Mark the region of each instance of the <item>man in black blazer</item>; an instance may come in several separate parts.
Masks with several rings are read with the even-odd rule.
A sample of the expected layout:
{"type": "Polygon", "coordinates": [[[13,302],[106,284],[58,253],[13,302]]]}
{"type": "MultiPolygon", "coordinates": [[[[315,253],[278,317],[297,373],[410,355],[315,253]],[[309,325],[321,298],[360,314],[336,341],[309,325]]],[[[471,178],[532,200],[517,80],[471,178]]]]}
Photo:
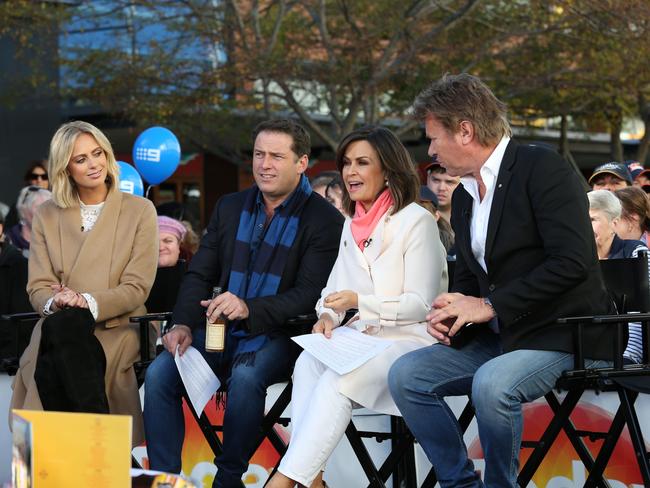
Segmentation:
{"type": "MultiPolygon", "coordinates": [[[[305,176],[310,148],[309,134],[300,126],[289,119],[265,121],[257,127],[254,134],[253,173],[256,184],[253,188],[221,198],[217,204],[207,230],[182,282],[173,315],[174,327],[162,338],[166,349],[148,368],[145,383],[145,430],[150,468],[170,472],[180,472],[184,426],[181,405],[182,384],[173,359],[176,349],[182,355],[191,344],[199,350],[216,373],[227,382],[227,398],[223,429],[224,452],[216,459],[217,473],[213,486],[239,488],[263,417],[266,390],[269,385],[289,379],[299,349],[289,337],[306,332],[287,325],[287,319],[312,312],[336,258],[343,219],[338,211],[310,188],[305,176]],[[227,345],[225,353],[205,352],[205,329],[206,315],[213,323],[218,316],[227,317],[230,328],[243,335],[253,348],[240,360],[227,345]],[[261,255],[270,256],[270,280],[279,279],[276,293],[250,296],[261,255]],[[270,247],[268,242],[280,218],[298,218],[297,230],[291,233],[292,244],[286,249],[287,232],[281,233],[280,241],[270,247]],[[245,277],[242,292],[232,292],[233,272],[245,277]],[[208,299],[214,286],[229,290],[213,299],[208,299]],[[297,197],[302,198],[298,211],[290,210],[297,197]],[[279,253],[288,253],[284,259],[276,259],[279,253]],[[242,270],[235,263],[247,263],[242,270]]],[[[227,334],[226,340],[240,345],[241,337],[227,334]]]]}
{"type": "MultiPolygon", "coordinates": [[[[521,404],[538,398],[550,391],[561,372],[573,366],[571,329],[556,324],[557,317],[609,312],[609,301],[601,278],[589,216],[587,199],[576,174],[558,154],[541,147],[522,145],[510,140],[511,131],[506,116],[506,108],[478,78],[465,74],[444,77],[420,93],[414,104],[416,117],[424,121],[427,136],[431,141],[429,152],[452,175],[462,177],[452,199],[452,226],[456,235],[457,259],[452,293],[442,294],[433,302],[427,331],[440,343],[405,355],[396,362],[390,372],[389,383],[396,404],[433,465],[442,487],[516,486],[523,419],[521,404]],[[469,458],[458,423],[443,397],[472,394],[486,466],[484,485],[469,458]]],[[[586,353],[590,365],[610,358],[612,337],[604,327],[595,326],[586,330],[586,353]]]]}

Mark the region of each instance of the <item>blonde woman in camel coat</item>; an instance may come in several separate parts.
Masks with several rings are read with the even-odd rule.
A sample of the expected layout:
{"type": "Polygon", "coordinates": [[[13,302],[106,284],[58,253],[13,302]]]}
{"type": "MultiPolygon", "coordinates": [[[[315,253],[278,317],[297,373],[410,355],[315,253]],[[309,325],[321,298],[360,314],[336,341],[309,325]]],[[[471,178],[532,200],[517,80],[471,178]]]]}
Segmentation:
{"type": "MultiPolygon", "coordinates": [[[[144,305],[155,277],[158,253],[157,221],[154,207],[149,200],[118,192],[117,166],[109,141],[96,127],[84,122],[69,122],[60,128],[52,139],[48,169],[52,179],[53,199],[40,206],[33,223],[28,286],[31,304],[37,312],[47,315],[65,307],[89,308],[96,321],[95,334],[106,355],[105,387],[111,414],[133,415],[133,445],[139,444],[144,438],[138,388],[132,364],[139,359],[139,342],[137,329],[129,323],[129,317],[146,313],[144,305]]],[[[20,366],[15,379],[11,408],[42,409],[34,375],[41,335],[42,318],[35,328],[28,346],[20,360],[20,366]]]]}

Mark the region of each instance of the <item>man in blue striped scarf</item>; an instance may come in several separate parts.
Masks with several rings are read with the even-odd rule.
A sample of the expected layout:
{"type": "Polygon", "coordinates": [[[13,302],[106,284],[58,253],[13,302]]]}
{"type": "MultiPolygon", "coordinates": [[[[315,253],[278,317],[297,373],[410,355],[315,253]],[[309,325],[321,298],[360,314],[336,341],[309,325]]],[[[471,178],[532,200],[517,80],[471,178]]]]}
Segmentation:
{"type": "Polygon", "coordinates": [[[305,175],[310,151],[310,138],[304,128],[287,118],[262,122],[255,130],[252,168],[255,184],[252,188],[222,197],[217,204],[198,252],[193,258],[181,286],[173,316],[174,328],[162,338],[166,349],[149,367],[145,382],[145,431],[151,469],[180,473],[184,425],[181,407],[182,384],[173,359],[176,348],[181,355],[191,344],[199,350],[226,386],[227,398],[223,429],[224,453],[216,459],[217,473],[213,487],[239,487],[263,418],[266,390],[270,384],[289,379],[298,351],[289,337],[306,331],[287,326],[288,319],[312,311],[336,258],[343,219],[338,211],[312,190],[305,175]],[[213,323],[219,315],[228,318],[225,352],[220,353],[205,352],[205,329],[206,315],[213,323]],[[215,285],[227,291],[214,299],[207,299],[215,285]]]}

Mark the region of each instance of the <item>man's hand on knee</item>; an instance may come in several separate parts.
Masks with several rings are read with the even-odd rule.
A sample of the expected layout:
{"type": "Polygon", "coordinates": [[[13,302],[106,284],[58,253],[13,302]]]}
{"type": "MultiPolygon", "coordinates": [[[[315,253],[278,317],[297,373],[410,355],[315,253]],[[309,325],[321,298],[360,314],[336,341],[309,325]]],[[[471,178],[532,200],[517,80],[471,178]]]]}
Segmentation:
{"type": "Polygon", "coordinates": [[[432,310],[426,317],[428,324],[428,333],[441,342],[448,345],[450,344],[449,338],[454,336],[464,327],[472,323],[484,323],[489,321],[495,316],[495,312],[491,305],[488,305],[483,298],[467,296],[457,293],[439,295],[434,302],[432,310]]]}
{"type": "Polygon", "coordinates": [[[179,348],[179,354],[182,355],[192,343],[192,331],[188,326],[180,324],[176,324],[169,332],[162,337],[162,341],[165,348],[174,357],[178,345],[179,348]]]}

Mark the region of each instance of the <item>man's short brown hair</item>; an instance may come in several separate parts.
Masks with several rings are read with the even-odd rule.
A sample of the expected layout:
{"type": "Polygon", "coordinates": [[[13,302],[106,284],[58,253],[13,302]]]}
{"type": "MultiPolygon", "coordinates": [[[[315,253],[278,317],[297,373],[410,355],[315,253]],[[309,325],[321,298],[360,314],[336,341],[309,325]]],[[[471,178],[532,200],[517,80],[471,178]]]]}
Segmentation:
{"type": "Polygon", "coordinates": [[[428,117],[433,116],[452,134],[458,131],[460,122],[467,121],[472,122],[478,142],[483,146],[487,146],[498,143],[502,137],[511,135],[511,129],[507,119],[507,108],[479,78],[468,74],[464,73],[456,75],[445,74],[440,80],[433,83],[422,91],[416,98],[413,105],[413,115],[418,120],[423,121],[428,117]]]}
{"type": "Polygon", "coordinates": [[[290,119],[271,119],[257,124],[253,132],[253,142],[261,132],[267,132],[284,133],[292,137],[292,141],[291,149],[299,158],[305,155],[309,157],[311,149],[311,141],[310,136],[306,129],[299,124],[290,119]]]}

